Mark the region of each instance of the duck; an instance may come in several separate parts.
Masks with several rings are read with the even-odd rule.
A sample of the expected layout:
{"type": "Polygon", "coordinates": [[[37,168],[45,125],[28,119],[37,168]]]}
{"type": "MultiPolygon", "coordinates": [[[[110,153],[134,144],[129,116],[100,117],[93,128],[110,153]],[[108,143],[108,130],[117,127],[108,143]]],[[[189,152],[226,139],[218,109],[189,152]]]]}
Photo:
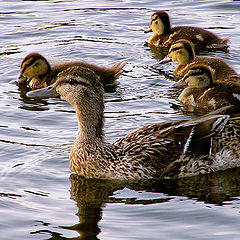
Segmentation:
{"type": "Polygon", "coordinates": [[[191,120],[171,120],[147,125],[131,132],[113,143],[108,143],[104,137],[104,89],[99,77],[95,72],[90,69],[79,66],[74,66],[59,73],[57,80],[55,83],[45,88],[27,92],[27,98],[39,99],[59,96],[70,104],[75,110],[78,121],[78,132],[70,153],[70,169],[75,173],[86,178],[107,179],[121,181],[134,181],[153,178],[175,178],[191,176],[235,167],[240,165],[240,143],[239,139],[240,127],[240,118],[231,116],[231,106],[224,107],[210,114],[191,120]]]}
{"type": "Polygon", "coordinates": [[[123,69],[126,64],[122,60],[111,67],[107,67],[101,66],[96,65],[82,61],[68,61],[57,64],[52,67],[45,57],[39,53],[35,52],[32,52],[25,57],[22,61],[20,69],[20,75],[18,81],[21,85],[22,84],[29,80],[29,86],[32,90],[45,87],[50,85],[56,81],[58,73],[70,67],[75,66],[81,66],[89,68],[95,72],[100,76],[101,81],[105,88],[105,90],[113,88],[117,85],[115,80],[122,74],[123,69]]]}
{"type": "Polygon", "coordinates": [[[163,47],[170,47],[172,43],[180,39],[187,39],[194,43],[196,50],[200,50],[221,49],[226,50],[228,46],[227,43],[230,38],[219,38],[218,36],[211,32],[202,28],[189,26],[178,26],[172,27],[170,21],[169,14],[165,11],[156,11],[151,17],[151,22],[150,26],[144,33],[154,32],[154,34],[150,37],[148,41],[148,45],[152,46],[163,47]]]}
{"type": "Polygon", "coordinates": [[[177,62],[179,63],[174,70],[174,73],[176,77],[182,77],[188,72],[189,66],[191,69],[191,65],[200,63],[208,65],[215,71],[215,79],[218,81],[226,81],[229,77],[232,81],[235,77],[236,81],[240,81],[240,77],[234,69],[228,64],[223,60],[219,58],[207,57],[196,57],[194,44],[188,40],[184,39],[180,39],[173,43],[170,48],[167,57],[161,61],[161,63],[165,63],[170,61],[177,62]]]}
{"type": "Polygon", "coordinates": [[[213,69],[208,65],[200,63],[197,63],[190,66],[188,71],[183,78],[179,80],[179,83],[184,85],[184,84],[188,85],[183,90],[178,98],[182,104],[188,106],[192,106],[198,108],[213,110],[217,109],[223,106],[231,105],[235,105],[236,107],[240,107],[240,82],[231,81],[219,82],[215,80],[215,73],[213,69]]]}

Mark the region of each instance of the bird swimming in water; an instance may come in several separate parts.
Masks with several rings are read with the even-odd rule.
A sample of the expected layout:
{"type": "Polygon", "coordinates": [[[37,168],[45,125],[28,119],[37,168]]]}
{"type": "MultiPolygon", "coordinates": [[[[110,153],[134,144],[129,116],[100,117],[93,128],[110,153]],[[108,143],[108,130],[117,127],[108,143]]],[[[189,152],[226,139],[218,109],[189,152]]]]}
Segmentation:
{"type": "Polygon", "coordinates": [[[190,65],[188,71],[185,75],[177,84],[184,85],[186,84],[187,86],[182,92],[178,98],[184,105],[191,106],[199,108],[203,108],[211,110],[217,109],[223,106],[234,105],[239,108],[240,106],[240,82],[232,81],[219,81],[215,80],[215,71],[209,66],[205,64],[196,64],[198,63],[190,65]]]}
{"type": "Polygon", "coordinates": [[[167,57],[161,61],[161,63],[165,63],[170,61],[179,62],[178,66],[174,69],[174,74],[178,77],[182,77],[186,74],[193,64],[205,64],[209,66],[214,70],[215,74],[215,80],[218,81],[226,81],[229,79],[233,82],[235,78],[235,80],[240,82],[240,77],[234,69],[228,64],[223,60],[219,58],[208,57],[198,56],[198,58],[195,54],[195,48],[193,44],[188,40],[184,39],[180,39],[173,43],[170,48],[167,57]]]}
{"type": "Polygon", "coordinates": [[[155,178],[174,178],[204,174],[215,171],[236,167],[240,165],[240,143],[239,139],[240,127],[240,118],[232,118],[227,112],[232,107],[225,107],[205,116],[200,117],[193,120],[171,120],[155,124],[151,124],[131,132],[113,143],[107,143],[104,138],[103,128],[104,122],[104,89],[99,76],[93,71],[88,68],[78,66],[74,66],[63,71],[58,75],[57,80],[54,84],[46,88],[36,90],[27,93],[27,97],[38,98],[46,98],[59,96],[70,103],[76,112],[78,123],[78,132],[70,153],[70,167],[72,171],[87,178],[95,178],[125,180],[133,180],[155,178]]]}
{"type": "Polygon", "coordinates": [[[57,64],[52,67],[45,57],[38,53],[34,52],[27,55],[22,61],[20,70],[20,74],[18,82],[22,84],[29,80],[29,84],[28,84],[31,89],[36,89],[45,87],[50,85],[56,81],[57,77],[60,72],[65,70],[70,67],[77,66],[81,66],[92,70],[99,76],[102,83],[106,91],[108,89],[113,89],[116,85],[116,80],[122,72],[123,68],[126,64],[122,61],[116,64],[111,67],[107,67],[101,66],[96,65],[82,61],[68,61],[57,64]]]}
{"type": "Polygon", "coordinates": [[[180,26],[172,27],[170,21],[168,13],[164,11],[156,11],[151,17],[151,23],[149,28],[144,33],[155,32],[148,41],[148,44],[159,47],[170,47],[172,43],[173,43],[180,39],[186,39],[192,42],[195,46],[196,50],[219,49],[227,49],[228,46],[227,43],[229,39],[227,38],[222,39],[213,33],[202,28],[189,26],[180,26]]]}

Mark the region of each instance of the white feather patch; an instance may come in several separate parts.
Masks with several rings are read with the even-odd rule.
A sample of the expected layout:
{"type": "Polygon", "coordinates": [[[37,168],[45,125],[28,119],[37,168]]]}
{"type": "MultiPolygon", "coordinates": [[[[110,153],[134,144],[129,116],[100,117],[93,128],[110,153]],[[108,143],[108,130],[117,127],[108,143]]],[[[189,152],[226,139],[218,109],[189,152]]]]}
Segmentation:
{"type": "Polygon", "coordinates": [[[204,40],[201,34],[197,34],[199,35],[196,35],[197,40],[201,41],[202,43],[204,40]]]}
{"type": "Polygon", "coordinates": [[[212,165],[211,166],[214,171],[223,170],[230,168],[237,167],[239,166],[239,162],[236,158],[231,152],[230,150],[221,150],[215,154],[215,159],[212,165]]]}
{"type": "Polygon", "coordinates": [[[211,130],[215,132],[217,132],[221,131],[227,122],[229,118],[229,116],[225,115],[227,116],[224,116],[220,118],[219,118],[213,123],[212,128],[211,130]]]}
{"type": "Polygon", "coordinates": [[[193,127],[186,142],[184,146],[184,155],[186,153],[189,147],[191,141],[194,133],[195,131],[195,127],[193,127]]]}
{"type": "Polygon", "coordinates": [[[234,97],[240,101],[240,95],[235,93],[232,94],[233,96],[234,97]]]}

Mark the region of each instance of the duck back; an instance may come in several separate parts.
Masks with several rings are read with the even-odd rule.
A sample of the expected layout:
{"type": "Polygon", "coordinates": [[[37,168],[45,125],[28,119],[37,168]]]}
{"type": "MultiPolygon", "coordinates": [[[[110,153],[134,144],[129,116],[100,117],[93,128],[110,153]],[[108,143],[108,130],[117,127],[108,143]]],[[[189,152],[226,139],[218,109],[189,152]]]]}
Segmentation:
{"type": "Polygon", "coordinates": [[[196,50],[204,50],[214,48],[227,48],[227,46],[228,38],[221,39],[218,36],[211,32],[207,30],[201,28],[188,26],[177,26],[172,28],[170,33],[168,34],[168,38],[165,37],[164,46],[169,46],[174,42],[180,39],[186,39],[192,42],[195,46],[196,50]]]}

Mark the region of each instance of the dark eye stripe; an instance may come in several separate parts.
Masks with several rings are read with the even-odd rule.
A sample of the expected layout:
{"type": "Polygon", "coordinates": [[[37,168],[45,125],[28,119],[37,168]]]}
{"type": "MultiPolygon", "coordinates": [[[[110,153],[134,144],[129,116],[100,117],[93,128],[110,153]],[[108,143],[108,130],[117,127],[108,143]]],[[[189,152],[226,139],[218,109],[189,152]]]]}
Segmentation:
{"type": "Polygon", "coordinates": [[[37,60],[36,58],[32,58],[32,60],[30,60],[30,61],[27,65],[26,63],[21,73],[21,75],[23,75],[27,68],[34,64],[37,60]]]}
{"type": "Polygon", "coordinates": [[[199,70],[201,71],[193,72],[189,73],[186,77],[187,78],[191,76],[196,76],[201,75],[205,72],[203,71],[199,70]]]}
{"type": "Polygon", "coordinates": [[[151,22],[155,21],[158,17],[157,15],[155,18],[151,20],[151,22]]]}
{"type": "Polygon", "coordinates": [[[82,81],[78,81],[73,78],[71,78],[67,80],[63,80],[59,82],[59,85],[65,84],[76,85],[80,84],[81,85],[88,87],[90,86],[90,84],[82,81]]]}
{"type": "Polygon", "coordinates": [[[86,82],[81,81],[77,81],[73,79],[70,81],[71,86],[72,85],[74,85],[78,84],[88,87],[90,86],[90,84],[86,82]]]}
{"type": "Polygon", "coordinates": [[[172,48],[169,53],[174,52],[172,51],[176,51],[183,48],[181,47],[174,47],[176,48],[172,48]]]}

